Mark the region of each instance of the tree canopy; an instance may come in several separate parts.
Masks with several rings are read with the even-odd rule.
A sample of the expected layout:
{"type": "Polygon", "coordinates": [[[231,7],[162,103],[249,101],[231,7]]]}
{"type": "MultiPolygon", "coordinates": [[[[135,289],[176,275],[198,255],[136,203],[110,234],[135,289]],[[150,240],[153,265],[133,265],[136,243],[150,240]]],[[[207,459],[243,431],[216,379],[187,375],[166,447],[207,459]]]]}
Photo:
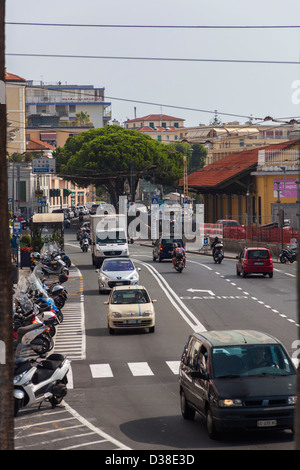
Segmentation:
{"type": "Polygon", "coordinates": [[[116,206],[119,195],[124,194],[124,184],[126,180],[133,181],[137,184],[138,178],[144,177],[145,175],[155,177],[155,182],[159,184],[168,185],[176,184],[183,175],[183,164],[182,155],[173,148],[154,140],[150,137],[136,131],[113,125],[97,129],[93,129],[76,135],[70,136],[63,147],[59,147],[54,153],[57,163],[58,176],[68,179],[84,187],[92,184],[104,186],[111,196],[112,202],[116,206]]]}

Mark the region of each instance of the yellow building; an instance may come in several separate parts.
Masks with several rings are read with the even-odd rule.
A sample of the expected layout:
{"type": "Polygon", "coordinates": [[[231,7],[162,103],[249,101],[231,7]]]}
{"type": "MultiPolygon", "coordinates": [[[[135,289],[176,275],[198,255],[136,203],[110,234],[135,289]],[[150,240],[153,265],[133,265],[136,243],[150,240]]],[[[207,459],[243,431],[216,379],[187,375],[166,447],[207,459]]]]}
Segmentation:
{"type": "Polygon", "coordinates": [[[188,176],[188,190],[203,195],[204,205],[204,216],[205,222],[215,223],[219,219],[234,219],[245,225],[263,225],[278,221],[280,209],[284,211],[284,218],[289,220],[294,229],[300,229],[299,204],[300,199],[299,186],[299,174],[300,139],[295,140],[266,146],[232,154],[189,175],[188,176]]]}

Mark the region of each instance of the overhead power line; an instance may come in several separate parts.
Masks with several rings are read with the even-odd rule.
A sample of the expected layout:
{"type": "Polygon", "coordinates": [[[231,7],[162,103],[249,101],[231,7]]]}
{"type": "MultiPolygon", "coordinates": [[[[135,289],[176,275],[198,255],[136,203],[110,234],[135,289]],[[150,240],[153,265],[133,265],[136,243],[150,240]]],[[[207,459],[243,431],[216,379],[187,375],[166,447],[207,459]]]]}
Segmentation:
{"type": "Polygon", "coordinates": [[[300,25],[145,25],[111,24],[88,24],[54,23],[25,22],[24,22],[6,22],[5,25],[32,26],[40,26],[63,27],[77,27],[100,28],[141,28],[148,29],[146,28],[165,29],[295,29],[300,28],[300,25]]]}
{"type": "Polygon", "coordinates": [[[22,53],[6,53],[6,56],[36,57],[55,58],[64,58],[87,59],[98,59],[121,60],[164,61],[196,62],[226,63],[238,63],[261,64],[269,64],[300,65],[300,61],[290,61],[268,60],[257,60],[235,59],[224,59],[190,58],[182,58],[160,57],[141,57],[119,56],[108,56],[86,55],[57,54],[44,54],[22,53]]]}

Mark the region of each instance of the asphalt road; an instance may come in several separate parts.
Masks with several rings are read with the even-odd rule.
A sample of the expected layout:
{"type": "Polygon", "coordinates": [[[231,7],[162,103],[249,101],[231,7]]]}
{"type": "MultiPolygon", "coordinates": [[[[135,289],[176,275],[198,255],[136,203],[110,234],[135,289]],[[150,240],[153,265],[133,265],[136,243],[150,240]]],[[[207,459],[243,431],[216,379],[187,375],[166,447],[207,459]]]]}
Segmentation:
{"type": "Polygon", "coordinates": [[[219,265],[215,265],[211,256],[188,254],[187,269],[181,274],[174,271],[170,261],[152,262],[152,248],[136,244],[130,245],[131,257],[141,269],[139,283],[145,285],[153,298],[157,299],[155,334],[130,329],[110,336],[107,329],[106,307],[103,303],[107,296],[98,294],[97,275],[91,261],[91,253],[82,253],[74,234],[66,234],[66,250],[74,265],[68,282],[69,298],[61,331],[57,333],[56,350],[60,352],[64,351],[72,360],[72,372],[69,391],[65,400],[66,406],[52,410],[47,403],[40,409],[24,410],[16,420],[16,449],[91,449],[114,450],[120,449],[168,451],[177,451],[210,449],[285,450],[294,448],[291,432],[270,432],[232,435],[228,434],[220,441],[210,441],[200,416],[191,422],[183,420],[180,414],[177,369],[184,345],[191,331],[241,328],[261,330],[272,334],[282,341],[291,355],[296,355],[295,342],[298,338],[296,278],[296,265],[276,265],[273,280],[267,277],[255,276],[244,279],[235,275],[235,260],[227,258],[219,265]]]}

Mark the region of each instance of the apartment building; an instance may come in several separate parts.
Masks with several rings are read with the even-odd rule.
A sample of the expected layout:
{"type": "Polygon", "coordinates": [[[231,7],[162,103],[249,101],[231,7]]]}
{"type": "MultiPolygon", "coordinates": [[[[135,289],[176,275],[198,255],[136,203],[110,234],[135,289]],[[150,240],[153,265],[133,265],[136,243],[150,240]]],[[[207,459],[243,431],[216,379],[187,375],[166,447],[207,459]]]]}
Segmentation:
{"type": "Polygon", "coordinates": [[[145,116],[128,120],[124,122],[125,128],[129,129],[133,129],[150,136],[152,138],[157,141],[167,143],[179,141],[183,139],[185,135],[184,123],[184,119],[164,114],[150,114],[145,116]]]}
{"type": "Polygon", "coordinates": [[[60,82],[54,84],[27,80],[26,85],[26,125],[27,133],[33,138],[44,141],[55,146],[63,146],[69,136],[78,133],[88,130],[90,128],[100,128],[105,126],[111,120],[111,103],[105,100],[105,88],[96,88],[92,85],[64,85],[60,82]]]}

